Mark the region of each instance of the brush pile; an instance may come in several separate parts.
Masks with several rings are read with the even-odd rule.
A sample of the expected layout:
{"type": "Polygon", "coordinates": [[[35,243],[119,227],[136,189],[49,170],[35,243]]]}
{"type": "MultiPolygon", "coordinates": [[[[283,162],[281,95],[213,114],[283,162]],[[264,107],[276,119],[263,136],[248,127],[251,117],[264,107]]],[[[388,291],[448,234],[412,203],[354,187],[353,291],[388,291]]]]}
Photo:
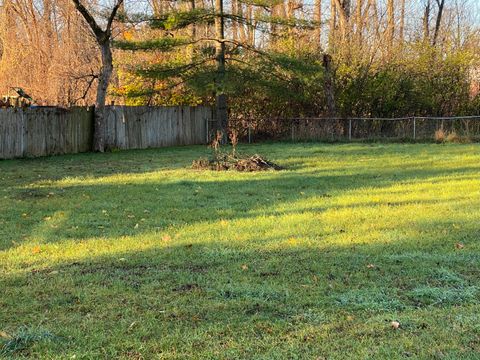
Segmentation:
{"type": "Polygon", "coordinates": [[[198,160],[194,160],[192,164],[192,169],[203,170],[211,170],[220,171],[233,170],[245,172],[250,172],[272,170],[280,170],[283,168],[278,165],[269,161],[257,154],[247,157],[242,157],[227,155],[212,159],[203,158],[198,160]]]}
{"type": "Polygon", "coordinates": [[[221,151],[220,146],[223,137],[222,133],[218,133],[211,145],[213,151],[211,159],[203,158],[193,161],[192,168],[198,170],[210,170],[221,171],[234,170],[244,172],[251,172],[271,170],[282,170],[282,167],[268,160],[257,154],[250,156],[239,156],[236,150],[237,140],[236,134],[230,134],[230,139],[232,146],[231,152],[226,153],[221,151]]]}

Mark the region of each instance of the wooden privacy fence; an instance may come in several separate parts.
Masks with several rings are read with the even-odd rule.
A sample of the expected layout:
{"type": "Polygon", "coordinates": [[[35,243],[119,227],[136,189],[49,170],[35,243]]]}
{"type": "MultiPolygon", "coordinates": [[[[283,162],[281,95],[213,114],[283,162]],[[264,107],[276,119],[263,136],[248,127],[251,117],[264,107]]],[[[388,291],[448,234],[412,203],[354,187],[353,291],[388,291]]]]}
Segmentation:
{"type": "MultiPolygon", "coordinates": [[[[0,109],[0,159],[6,159],[22,157],[31,157],[86,152],[91,150],[93,134],[93,110],[84,108],[61,109],[57,108],[40,108],[21,109],[17,108],[0,109]]],[[[107,148],[134,149],[180,145],[205,144],[207,140],[208,128],[213,119],[211,108],[202,106],[194,107],[141,107],[109,106],[107,110],[105,138],[107,148]]]]}

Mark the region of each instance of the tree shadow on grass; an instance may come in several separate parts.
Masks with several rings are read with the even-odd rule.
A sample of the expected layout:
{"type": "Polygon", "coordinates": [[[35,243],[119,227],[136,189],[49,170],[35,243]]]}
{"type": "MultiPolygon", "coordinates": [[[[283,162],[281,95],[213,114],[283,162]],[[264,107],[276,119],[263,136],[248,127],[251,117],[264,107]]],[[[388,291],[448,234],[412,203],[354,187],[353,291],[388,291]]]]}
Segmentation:
{"type": "MultiPolygon", "coordinates": [[[[446,349],[452,344],[446,342],[455,327],[463,326],[464,336],[454,345],[459,349],[475,339],[474,324],[463,319],[447,322],[447,317],[456,312],[469,317],[468,308],[480,304],[479,274],[471,269],[478,261],[478,252],[458,251],[452,247],[444,248],[443,239],[427,238],[419,249],[416,239],[406,238],[393,244],[374,243],[355,246],[293,246],[272,250],[264,244],[282,242],[282,238],[268,237],[248,247],[228,242],[206,243],[173,243],[165,247],[82,259],[3,277],[0,284],[5,291],[0,302],[2,310],[0,321],[10,330],[24,324],[42,324],[52,332],[70,340],[66,345],[49,344],[53,353],[62,354],[91,351],[98,356],[106,346],[111,356],[123,356],[132,349],[149,354],[176,350],[178,356],[208,357],[212,348],[220,348],[236,356],[256,356],[255,351],[266,354],[276,349],[277,355],[287,356],[292,348],[299,354],[344,353],[328,343],[341,341],[329,339],[338,336],[349,340],[354,355],[369,346],[358,338],[358,331],[366,331],[365,337],[395,346],[396,341],[387,330],[390,319],[400,319],[405,330],[395,336],[419,336],[423,342],[416,355],[425,355],[429,348],[446,349]],[[374,321],[373,330],[364,329],[367,321],[374,321]],[[225,341],[231,345],[223,349],[225,341]],[[436,310],[444,312],[434,316],[436,310]],[[444,320],[441,326],[435,323],[444,320]]],[[[423,227],[438,226],[442,224],[418,224],[423,227]]]]}

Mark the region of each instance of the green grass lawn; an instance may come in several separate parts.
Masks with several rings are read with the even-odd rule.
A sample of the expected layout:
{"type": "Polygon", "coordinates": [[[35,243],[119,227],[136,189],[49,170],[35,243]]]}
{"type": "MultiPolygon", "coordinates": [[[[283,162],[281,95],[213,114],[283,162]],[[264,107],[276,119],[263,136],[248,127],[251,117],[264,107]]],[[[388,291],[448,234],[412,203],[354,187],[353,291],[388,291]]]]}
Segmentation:
{"type": "Polygon", "coordinates": [[[288,169],[276,172],[249,173],[198,171],[189,169],[192,160],[208,153],[205,146],[69,156],[0,162],[0,359],[21,356],[37,359],[387,359],[407,358],[480,359],[480,144],[459,145],[411,144],[267,144],[241,147],[242,152],[262,154],[288,169]],[[391,329],[392,320],[400,322],[399,330],[391,329]]]}

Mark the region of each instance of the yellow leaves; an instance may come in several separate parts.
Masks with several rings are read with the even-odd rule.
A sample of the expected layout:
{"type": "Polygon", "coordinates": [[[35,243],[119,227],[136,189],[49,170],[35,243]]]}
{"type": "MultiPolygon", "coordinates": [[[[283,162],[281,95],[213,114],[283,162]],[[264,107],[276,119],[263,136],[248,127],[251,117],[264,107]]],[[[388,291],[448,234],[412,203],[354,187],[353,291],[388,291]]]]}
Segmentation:
{"type": "Polygon", "coordinates": [[[134,38],[134,32],[131,30],[127,30],[123,32],[122,35],[124,39],[124,40],[128,41],[132,41],[134,38]]]}
{"type": "Polygon", "coordinates": [[[223,228],[224,227],[228,226],[229,222],[227,220],[223,219],[221,221],[220,219],[220,224],[223,228]]]}
{"type": "Polygon", "coordinates": [[[298,245],[298,241],[295,237],[291,237],[287,240],[287,244],[290,246],[294,246],[298,245]]]}

